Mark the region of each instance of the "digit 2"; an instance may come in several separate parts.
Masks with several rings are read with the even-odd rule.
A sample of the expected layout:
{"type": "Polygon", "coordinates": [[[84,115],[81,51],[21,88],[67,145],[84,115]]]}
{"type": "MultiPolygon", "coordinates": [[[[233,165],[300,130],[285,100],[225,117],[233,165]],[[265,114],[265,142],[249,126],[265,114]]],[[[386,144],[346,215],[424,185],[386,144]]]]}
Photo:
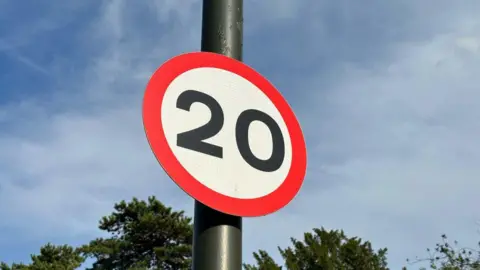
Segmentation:
{"type": "Polygon", "coordinates": [[[201,92],[193,90],[188,90],[181,93],[178,98],[176,104],[177,108],[189,111],[192,104],[196,102],[202,103],[208,107],[211,112],[212,117],[206,124],[192,130],[177,134],[177,146],[199,152],[219,158],[223,158],[223,151],[222,147],[202,141],[216,135],[222,128],[224,124],[224,118],[223,111],[219,103],[211,96],[201,92]]]}
{"type": "MultiPolygon", "coordinates": [[[[278,170],[283,163],[285,155],[285,148],[284,139],[280,128],[273,118],[261,111],[250,109],[242,112],[238,118],[236,123],[235,132],[237,147],[243,159],[251,166],[259,170],[266,172],[272,172],[278,170]],[[271,156],[265,160],[260,159],[255,156],[251,150],[248,139],[248,135],[250,124],[254,121],[259,121],[264,123],[270,130],[272,137],[272,142],[273,148],[271,156]]],[[[223,111],[219,103],[211,96],[201,92],[193,90],[188,90],[179,95],[176,106],[180,109],[189,111],[192,104],[196,102],[202,103],[210,109],[212,117],[206,124],[197,128],[181,133],[177,134],[177,146],[223,159],[223,148],[203,141],[218,134],[224,125],[224,116],[223,111]]]]}

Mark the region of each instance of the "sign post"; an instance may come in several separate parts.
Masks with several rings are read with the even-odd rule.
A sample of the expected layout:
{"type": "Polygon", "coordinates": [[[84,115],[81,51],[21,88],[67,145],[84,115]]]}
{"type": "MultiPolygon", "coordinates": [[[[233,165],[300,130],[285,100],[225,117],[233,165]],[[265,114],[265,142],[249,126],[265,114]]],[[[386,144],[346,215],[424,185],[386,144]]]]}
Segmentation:
{"type": "MultiPolygon", "coordinates": [[[[194,213],[193,263],[193,270],[242,270],[242,218],[217,211],[195,200],[194,213]]],[[[203,0],[201,46],[202,51],[217,53],[242,61],[243,43],[243,0],[203,0]]]]}
{"type": "Polygon", "coordinates": [[[307,159],[305,142],[300,125],[291,108],[278,90],[263,76],[242,62],[242,0],[203,0],[203,14],[201,51],[179,55],[167,61],[153,74],[146,88],[143,104],[143,122],[149,144],[158,161],[173,181],[195,200],[193,250],[193,270],[242,270],[242,217],[257,217],[273,213],[288,204],[297,195],[305,176],[307,159]]]}

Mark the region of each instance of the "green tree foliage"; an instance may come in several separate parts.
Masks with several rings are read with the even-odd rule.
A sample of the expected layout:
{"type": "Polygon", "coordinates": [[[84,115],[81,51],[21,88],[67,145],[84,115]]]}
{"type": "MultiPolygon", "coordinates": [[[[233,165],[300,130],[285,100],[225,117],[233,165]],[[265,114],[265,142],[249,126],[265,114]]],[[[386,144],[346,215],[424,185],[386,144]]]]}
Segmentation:
{"type": "MultiPolygon", "coordinates": [[[[358,238],[350,238],[345,235],[343,231],[334,230],[328,231],[323,228],[319,229],[314,229],[312,233],[308,232],[304,234],[304,240],[301,242],[291,237],[292,246],[285,249],[278,248],[280,253],[284,260],[285,270],[388,270],[386,259],[387,248],[381,249],[376,252],[372,249],[370,242],[364,242],[358,238]]],[[[262,250],[253,254],[258,265],[244,265],[245,270],[278,270],[283,268],[275,263],[271,257],[264,251],[262,250]]]]}
{"type": "MultiPolygon", "coordinates": [[[[470,248],[460,247],[457,241],[454,241],[452,245],[450,242],[445,234],[441,236],[442,239],[440,243],[437,243],[434,249],[426,249],[429,254],[427,258],[420,259],[418,258],[410,264],[414,264],[425,261],[428,261],[431,269],[448,270],[480,270],[480,241],[478,245],[479,250],[470,248]]],[[[411,261],[407,259],[407,263],[411,261]]]]}
{"type": "MultiPolygon", "coordinates": [[[[91,270],[140,270],[151,269],[174,270],[190,269],[191,265],[192,237],[193,229],[190,218],[185,216],[183,211],[174,211],[160,202],[154,197],[149,197],[147,201],[141,201],[135,198],[129,202],[122,201],[114,205],[114,211],[100,220],[99,228],[110,235],[105,238],[98,238],[77,249],[67,245],[56,246],[50,243],[40,248],[40,255],[31,255],[31,264],[15,263],[11,265],[0,263],[0,270],[73,270],[79,268],[87,257],[95,259],[91,270]]],[[[335,230],[328,231],[323,228],[305,233],[302,242],[291,237],[291,247],[278,249],[283,260],[279,265],[264,249],[254,253],[255,265],[244,265],[244,270],[388,270],[386,260],[387,248],[374,250],[369,242],[356,237],[351,238],[346,236],[343,231],[335,230]]],[[[430,263],[430,269],[449,270],[480,270],[480,241],[477,249],[460,248],[455,240],[451,245],[446,235],[442,235],[442,240],[433,250],[427,249],[429,256],[422,259],[417,259],[409,264],[425,261],[430,263]]]]}
{"type": "Polygon", "coordinates": [[[111,235],[107,238],[97,238],[81,248],[82,254],[95,260],[92,270],[141,269],[151,269],[174,270],[189,269],[191,264],[191,247],[193,230],[190,218],[185,216],[183,211],[177,212],[159,202],[155,197],[149,197],[147,202],[135,198],[130,202],[122,201],[114,206],[115,211],[111,215],[103,217],[100,222],[99,228],[111,235]]]}
{"type": "Polygon", "coordinates": [[[250,265],[246,264],[244,264],[244,269],[247,270],[280,270],[283,268],[282,267],[275,263],[275,262],[266,251],[262,250],[257,251],[259,252],[254,252],[253,255],[257,263],[257,266],[250,265]]]}
{"type": "Polygon", "coordinates": [[[31,255],[32,264],[17,264],[15,263],[10,266],[5,263],[0,263],[0,269],[3,270],[73,270],[78,268],[85,260],[76,249],[67,245],[57,246],[50,244],[48,244],[40,248],[40,255],[31,255]]]}

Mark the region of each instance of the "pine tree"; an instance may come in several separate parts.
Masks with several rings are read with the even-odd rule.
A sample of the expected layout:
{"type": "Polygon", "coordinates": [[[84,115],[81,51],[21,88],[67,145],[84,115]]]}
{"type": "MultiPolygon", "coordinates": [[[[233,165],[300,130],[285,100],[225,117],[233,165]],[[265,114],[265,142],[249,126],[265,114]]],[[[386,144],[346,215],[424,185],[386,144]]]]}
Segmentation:
{"type": "Polygon", "coordinates": [[[5,263],[0,263],[0,269],[3,270],[73,270],[78,268],[86,260],[80,254],[77,250],[70,246],[66,245],[56,246],[50,243],[40,248],[40,255],[31,255],[32,264],[17,264],[15,263],[10,266],[5,263]]]}
{"type": "Polygon", "coordinates": [[[82,254],[95,259],[92,270],[137,269],[152,269],[174,270],[189,269],[191,264],[191,249],[193,228],[191,222],[191,218],[185,216],[183,211],[176,212],[164,205],[154,197],[149,197],[147,202],[139,200],[135,198],[129,203],[122,201],[114,206],[115,211],[111,215],[103,217],[98,228],[111,234],[110,238],[97,238],[81,248],[82,254]]]}
{"type": "MultiPolygon", "coordinates": [[[[319,229],[314,229],[312,233],[308,232],[304,234],[304,240],[301,242],[291,237],[292,246],[285,249],[278,248],[283,259],[286,270],[388,270],[386,259],[387,248],[381,249],[376,252],[373,249],[370,242],[364,242],[359,238],[350,238],[345,235],[343,231],[334,230],[328,231],[323,228],[319,229]]],[[[282,268],[274,262],[272,258],[264,251],[260,251],[254,254],[257,264],[256,266],[248,265],[244,265],[245,270],[277,270],[282,268]]]]}

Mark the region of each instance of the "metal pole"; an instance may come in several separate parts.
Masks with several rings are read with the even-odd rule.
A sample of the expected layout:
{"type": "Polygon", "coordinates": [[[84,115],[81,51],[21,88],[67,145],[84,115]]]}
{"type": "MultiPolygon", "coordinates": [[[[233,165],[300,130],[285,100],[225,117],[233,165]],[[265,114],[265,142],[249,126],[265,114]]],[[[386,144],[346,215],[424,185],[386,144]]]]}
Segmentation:
{"type": "MultiPolygon", "coordinates": [[[[217,211],[195,200],[194,223],[193,256],[193,270],[242,270],[242,218],[225,214],[217,211]]],[[[222,54],[241,61],[242,57],[243,23],[243,0],[203,0],[201,50],[204,51],[222,54]]]]}

